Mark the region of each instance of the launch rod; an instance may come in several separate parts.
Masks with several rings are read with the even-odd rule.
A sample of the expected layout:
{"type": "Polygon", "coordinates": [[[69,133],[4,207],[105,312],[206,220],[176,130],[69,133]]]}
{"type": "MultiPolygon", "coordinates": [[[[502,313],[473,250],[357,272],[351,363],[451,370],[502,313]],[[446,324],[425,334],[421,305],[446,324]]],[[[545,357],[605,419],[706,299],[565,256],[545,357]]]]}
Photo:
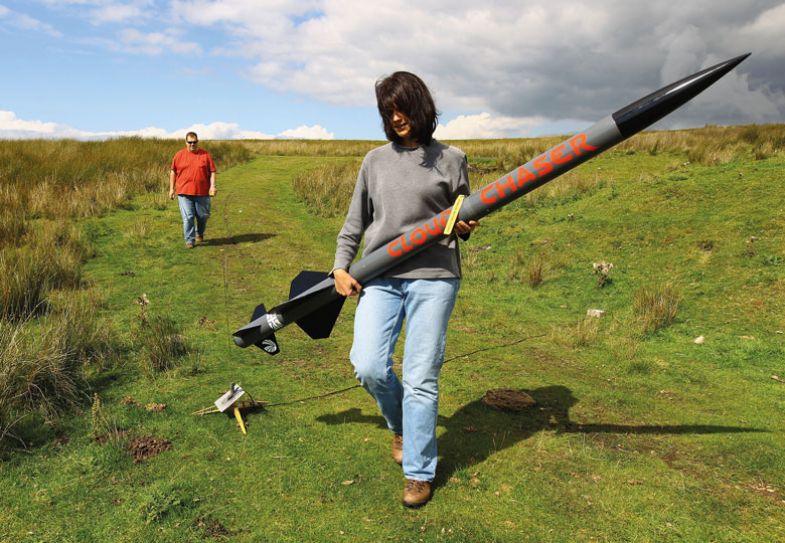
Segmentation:
{"type": "MultiPolygon", "coordinates": [[[[458,220],[477,220],[519,198],[637,133],[675,110],[711,85],[748,57],[749,53],[722,62],[666,86],[605,117],[584,131],[574,135],[465,198],[458,214],[458,220]]],[[[444,230],[453,208],[449,208],[375,250],[351,266],[349,272],[359,283],[364,284],[445,237],[444,230]]],[[[340,298],[330,277],[304,292],[280,305],[233,333],[237,346],[246,347],[270,336],[277,330],[314,312],[340,298]]]]}

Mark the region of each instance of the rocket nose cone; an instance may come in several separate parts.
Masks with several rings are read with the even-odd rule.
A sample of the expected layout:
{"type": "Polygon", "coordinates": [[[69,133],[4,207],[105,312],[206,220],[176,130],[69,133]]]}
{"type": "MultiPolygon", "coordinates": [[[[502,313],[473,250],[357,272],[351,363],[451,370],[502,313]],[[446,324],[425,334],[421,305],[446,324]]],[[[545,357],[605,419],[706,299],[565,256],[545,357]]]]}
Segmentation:
{"type": "Polygon", "coordinates": [[[704,69],[660,89],[615,112],[612,116],[621,134],[626,138],[649,126],[676,109],[710,86],[748,57],[751,53],[746,53],[704,69]]]}
{"type": "Polygon", "coordinates": [[[748,57],[752,54],[749,52],[727,60],[714,65],[698,72],[684,79],[687,80],[698,77],[709,78],[713,78],[711,82],[706,86],[710,85],[715,81],[729,72],[748,57]]]}
{"type": "Polygon", "coordinates": [[[729,65],[728,70],[732,69],[752,54],[751,51],[747,53],[743,54],[728,60],[720,64],[717,66],[725,64],[729,65]]]}

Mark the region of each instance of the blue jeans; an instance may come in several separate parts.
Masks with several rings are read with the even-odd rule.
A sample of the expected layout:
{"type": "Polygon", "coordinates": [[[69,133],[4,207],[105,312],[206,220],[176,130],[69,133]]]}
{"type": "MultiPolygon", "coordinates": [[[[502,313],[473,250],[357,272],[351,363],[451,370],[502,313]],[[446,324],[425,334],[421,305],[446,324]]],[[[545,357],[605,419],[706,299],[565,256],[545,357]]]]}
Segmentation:
{"type": "Polygon", "coordinates": [[[193,243],[195,240],[195,235],[203,236],[210,213],[211,198],[207,196],[178,195],[178,201],[183,223],[184,238],[186,243],[193,243]],[[196,221],[196,228],[194,228],[194,218],[196,221]]]}
{"type": "Polygon", "coordinates": [[[444,356],[447,327],[460,284],[460,279],[405,279],[383,278],[370,281],[361,292],[354,322],[354,338],[350,358],[360,383],[375,399],[390,430],[403,435],[403,471],[406,478],[431,482],[435,476],[437,460],[436,428],[438,405],[438,379],[444,356]],[[405,318],[406,322],[405,342],[402,369],[402,384],[394,372],[392,356],[405,318]]]}

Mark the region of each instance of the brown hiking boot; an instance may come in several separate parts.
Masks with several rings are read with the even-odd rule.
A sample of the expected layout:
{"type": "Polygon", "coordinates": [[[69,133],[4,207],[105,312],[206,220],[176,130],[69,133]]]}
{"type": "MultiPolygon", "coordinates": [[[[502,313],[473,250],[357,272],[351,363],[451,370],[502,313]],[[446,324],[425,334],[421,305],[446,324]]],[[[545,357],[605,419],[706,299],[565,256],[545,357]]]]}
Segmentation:
{"type": "Polygon", "coordinates": [[[405,483],[402,502],[404,506],[411,508],[417,508],[426,504],[431,499],[431,482],[407,479],[405,483]]]}
{"type": "Polygon", "coordinates": [[[401,434],[394,434],[392,442],[392,458],[397,464],[402,465],[403,457],[403,440],[401,434]]]}
{"type": "Polygon", "coordinates": [[[195,238],[196,242],[201,243],[205,240],[204,239],[202,235],[197,234],[195,238]]]}

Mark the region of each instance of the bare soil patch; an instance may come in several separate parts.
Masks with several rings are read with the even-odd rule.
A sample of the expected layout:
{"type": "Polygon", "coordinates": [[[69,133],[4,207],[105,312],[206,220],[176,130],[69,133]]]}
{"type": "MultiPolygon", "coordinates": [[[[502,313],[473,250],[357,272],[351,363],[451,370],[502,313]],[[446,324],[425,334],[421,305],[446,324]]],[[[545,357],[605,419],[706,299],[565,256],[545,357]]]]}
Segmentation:
{"type": "Polygon", "coordinates": [[[134,463],[140,463],[172,448],[172,443],[167,439],[151,436],[144,436],[136,438],[130,442],[127,448],[128,451],[134,459],[134,463]]]}

